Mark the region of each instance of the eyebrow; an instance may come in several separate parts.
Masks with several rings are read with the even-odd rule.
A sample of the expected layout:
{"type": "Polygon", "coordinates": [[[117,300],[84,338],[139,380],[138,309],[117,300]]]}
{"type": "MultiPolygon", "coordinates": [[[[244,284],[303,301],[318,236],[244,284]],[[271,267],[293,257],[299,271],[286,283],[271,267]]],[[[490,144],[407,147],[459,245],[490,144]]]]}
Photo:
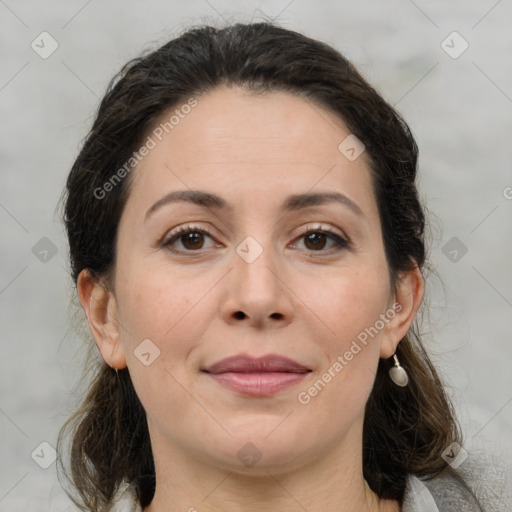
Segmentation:
{"type": "MultiPolygon", "coordinates": [[[[211,208],[217,210],[226,210],[233,211],[233,206],[229,204],[226,200],[217,195],[197,190],[178,190],[167,194],[152,205],[146,212],[145,221],[155,212],[162,207],[166,205],[182,201],[191,203],[206,208],[211,208]]],[[[359,216],[364,217],[363,210],[352,200],[343,194],[335,192],[325,192],[321,193],[307,193],[291,195],[286,198],[281,208],[283,211],[293,211],[334,202],[344,205],[350,209],[359,216]]]]}

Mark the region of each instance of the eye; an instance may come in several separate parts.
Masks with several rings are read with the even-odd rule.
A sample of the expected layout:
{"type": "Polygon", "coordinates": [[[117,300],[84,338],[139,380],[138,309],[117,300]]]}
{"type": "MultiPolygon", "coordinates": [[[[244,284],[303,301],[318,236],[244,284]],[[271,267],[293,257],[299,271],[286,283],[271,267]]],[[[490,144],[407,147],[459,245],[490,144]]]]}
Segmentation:
{"type": "Polygon", "coordinates": [[[300,235],[299,239],[304,239],[304,244],[307,250],[314,252],[337,252],[349,248],[350,244],[347,240],[335,232],[327,229],[322,229],[318,228],[310,228],[300,235]],[[322,250],[325,248],[329,241],[335,245],[331,246],[331,250],[322,250]]]}
{"type": "Polygon", "coordinates": [[[173,252],[192,252],[200,250],[204,248],[204,241],[205,235],[210,238],[212,238],[210,234],[207,230],[190,226],[181,226],[167,237],[161,245],[168,248],[173,252]],[[185,250],[181,249],[177,249],[173,247],[176,242],[180,241],[185,250]]]}
{"type": "MultiPolygon", "coordinates": [[[[181,226],[173,232],[163,241],[162,246],[167,248],[171,251],[176,253],[189,252],[197,252],[204,248],[205,240],[205,236],[213,240],[208,230],[188,225],[181,226]],[[182,248],[176,248],[175,243],[181,242],[182,248]]],[[[304,239],[304,244],[308,252],[321,252],[325,253],[338,252],[342,250],[350,248],[350,243],[344,238],[332,230],[326,229],[321,229],[320,226],[314,228],[310,228],[303,232],[297,240],[304,239]],[[324,250],[330,241],[332,245],[330,249],[324,250]]],[[[296,248],[297,243],[291,245],[296,248]]]]}

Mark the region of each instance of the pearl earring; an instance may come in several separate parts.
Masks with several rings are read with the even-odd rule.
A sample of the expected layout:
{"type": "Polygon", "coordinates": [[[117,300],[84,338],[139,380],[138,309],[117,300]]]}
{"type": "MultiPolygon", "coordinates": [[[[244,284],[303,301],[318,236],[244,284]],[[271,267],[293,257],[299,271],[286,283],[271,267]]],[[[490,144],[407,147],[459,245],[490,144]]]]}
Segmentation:
{"type": "Polygon", "coordinates": [[[405,387],[408,384],[409,380],[407,373],[403,367],[400,364],[396,354],[393,356],[394,360],[394,366],[389,370],[389,374],[392,381],[397,385],[401,387],[405,387]]]}

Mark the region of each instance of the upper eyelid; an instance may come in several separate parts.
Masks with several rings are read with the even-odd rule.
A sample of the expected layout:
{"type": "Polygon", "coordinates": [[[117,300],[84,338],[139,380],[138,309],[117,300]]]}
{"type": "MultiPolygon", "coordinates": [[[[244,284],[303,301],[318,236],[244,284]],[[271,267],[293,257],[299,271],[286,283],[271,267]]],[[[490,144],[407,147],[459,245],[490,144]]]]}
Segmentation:
{"type": "MultiPolygon", "coordinates": [[[[166,232],[162,238],[164,240],[176,235],[181,232],[185,232],[189,230],[195,230],[205,232],[212,237],[214,234],[212,228],[204,227],[190,223],[191,224],[186,223],[170,230],[166,232]]],[[[321,222],[307,223],[304,228],[300,227],[300,235],[312,230],[327,231],[332,231],[340,236],[349,240],[349,237],[345,234],[343,230],[330,226],[326,226],[326,224],[321,222]]]]}
{"type": "Polygon", "coordinates": [[[330,231],[347,240],[348,242],[349,237],[345,234],[343,230],[330,226],[325,227],[326,225],[321,222],[314,223],[308,223],[304,228],[300,228],[300,236],[310,231],[316,231],[314,230],[323,231],[330,231]]]}

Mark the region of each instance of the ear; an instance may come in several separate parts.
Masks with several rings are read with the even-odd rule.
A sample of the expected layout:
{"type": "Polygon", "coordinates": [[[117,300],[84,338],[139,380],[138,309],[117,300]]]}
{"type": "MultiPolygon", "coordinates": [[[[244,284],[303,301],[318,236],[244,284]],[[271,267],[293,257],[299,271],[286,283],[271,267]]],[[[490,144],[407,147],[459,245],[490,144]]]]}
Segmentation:
{"type": "Polygon", "coordinates": [[[417,265],[413,270],[405,272],[401,274],[391,300],[389,304],[389,308],[386,316],[391,319],[385,324],[385,331],[381,343],[380,352],[381,358],[386,359],[391,357],[395,354],[397,345],[407,333],[423,300],[424,292],[424,280],[417,265]]]}
{"type": "Polygon", "coordinates": [[[106,363],[113,368],[120,369],[126,367],[126,359],[124,349],[120,337],[120,326],[116,300],[114,294],[108,290],[104,283],[96,280],[86,268],[79,275],[77,281],[77,288],[79,299],[87,317],[91,332],[101,354],[106,363]]]}

